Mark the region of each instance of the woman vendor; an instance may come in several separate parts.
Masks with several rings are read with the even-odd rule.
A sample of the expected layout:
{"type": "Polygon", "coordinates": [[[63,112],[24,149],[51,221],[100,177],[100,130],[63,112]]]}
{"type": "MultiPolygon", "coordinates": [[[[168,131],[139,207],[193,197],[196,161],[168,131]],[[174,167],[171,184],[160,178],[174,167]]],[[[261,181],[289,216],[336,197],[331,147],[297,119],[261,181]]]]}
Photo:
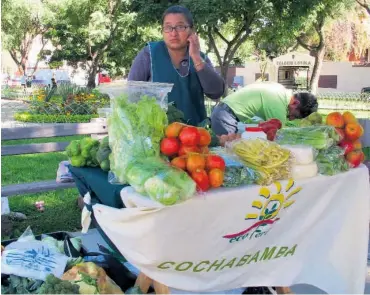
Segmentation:
{"type": "Polygon", "coordinates": [[[172,6],[165,11],[162,18],[162,25],[163,41],[155,42],[151,42],[139,52],[132,65],[128,78],[129,81],[148,81],[174,84],[173,88],[168,98],[168,102],[174,102],[175,106],[184,113],[185,119],[189,125],[197,125],[206,118],[206,111],[204,101],[204,95],[213,100],[218,100],[223,94],[225,90],[225,84],[222,78],[215,70],[210,60],[200,50],[199,39],[194,30],[193,18],[188,9],[182,6],[172,6]]]}

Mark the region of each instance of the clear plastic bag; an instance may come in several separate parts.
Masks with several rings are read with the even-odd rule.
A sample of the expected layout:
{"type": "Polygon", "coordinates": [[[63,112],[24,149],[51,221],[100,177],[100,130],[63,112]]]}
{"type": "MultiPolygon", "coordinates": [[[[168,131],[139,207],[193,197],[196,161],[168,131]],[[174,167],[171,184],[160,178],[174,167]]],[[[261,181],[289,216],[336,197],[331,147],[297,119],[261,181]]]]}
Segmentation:
{"type": "Polygon", "coordinates": [[[153,200],[159,202],[164,205],[172,205],[180,201],[183,201],[193,196],[196,190],[195,182],[183,171],[170,166],[165,162],[158,158],[147,158],[145,159],[138,159],[131,162],[127,169],[127,177],[130,184],[137,192],[148,196],[153,200]]]}
{"type": "Polygon", "coordinates": [[[138,103],[131,103],[128,99],[127,95],[124,95],[116,98],[112,101],[113,107],[113,111],[108,121],[109,141],[109,145],[112,151],[110,158],[110,169],[116,176],[121,183],[128,183],[125,175],[126,169],[130,162],[136,159],[143,159],[151,157],[160,157],[160,142],[164,135],[164,130],[167,123],[167,118],[166,113],[157,102],[156,98],[143,97],[138,103]]]}
{"type": "Polygon", "coordinates": [[[119,183],[131,185],[136,191],[153,199],[165,205],[172,205],[179,201],[187,199],[195,193],[195,182],[184,172],[171,167],[160,158],[160,142],[165,135],[164,130],[168,123],[167,115],[165,109],[167,102],[164,98],[164,93],[168,93],[171,89],[168,84],[141,83],[131,83],[129,87],[124,88],[125,92],[111,100],[112,106],[112,112],[108,119],[109,145],[112,151],[109,157],[111,171],[119,183]],[[152,96],[148,96],[149,89],[152,96]]]}
{"type": "Polygon", "coordinates": [[[286,149],[290,151],[292,155],[294,164],[297,165],[306,165],[310,164],[314,162],[318,154],[318,150],[314,149],[312,146],[302,145],[280,145],[285,149],[286,149]]]}
{"type": "Polygon", "coordinates": [[[256,171],[252,169],[245,166],[236,155],[231,154],[227,152],[226,148],[217,147],[219,148],[211,148],[211,152],[216,154],[220,156],[224,159],[225,163],[224,179],[223,184],[224,187],[235,187],[243,185],[253,184],[256,183],[257,175],[256,171]]]}
{"type": "Polygon", "coordinates": [[[278,130],[277,135],[275,141],[280,144],[285,145],[308,145],[313,147],[319,150],[328,148],[332,146],[337,143],[340,139],[340,135],[336,131],[334,127],[330,126],[308,126],[310,127],[290,128],[285,128],[278,130]]]}
{"type": "MultiPolygon", "coordinates": [[[[127,94],[130,102],[136,103],[142,99],[140,98],[144,95],[151,97],[156,97],[158,102],[162,108],[167,109],[168,99],[168,93],[172,91],[173,84],[165,83],[144,82],[136,81],[117,81],[106,84],[101,84],[98,88],[100,92],[106,93],[113,99],[123,94],[127,94]]],[[[104,109],[104,113],[109,114],[112,112],[108,109],[104,109]]]]}
{"type": "Polygon", "coordinates": [[[317,164],[319,169],[319,173],[323,175],[329,175],[329,176],[341,173],[349,170],[349,165],[346,160],[344,156],[345,150],[338,146],[333,146],[327,149],[320,150],[316,159],[317,164]]]}

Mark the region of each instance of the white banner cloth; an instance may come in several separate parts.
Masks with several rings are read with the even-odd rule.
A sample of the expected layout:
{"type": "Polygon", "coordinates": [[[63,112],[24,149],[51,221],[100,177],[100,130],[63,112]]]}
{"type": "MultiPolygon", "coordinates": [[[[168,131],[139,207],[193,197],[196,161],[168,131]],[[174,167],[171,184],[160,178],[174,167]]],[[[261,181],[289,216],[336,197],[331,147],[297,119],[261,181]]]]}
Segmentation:
{"type": "Polygon", "coordinates": [[[363,166],[342,174],[330,177],[321,176],[295,182],[291,180],[278,182],[268,187],[248,186],[231,189],[217,189],[178,205],[167,207],[146,206],[134,208],[136,195],[129,191],[122,191],[124,201],[130,200],[130,208],[116,209],[102,205],[93,206],[95,216],[100,226],[129,262],[136,266],[149,277],[167,286],[183,290],[199,292],[210,292],[250,286],[290,286],[296,284],[308,284],[313,285],[329,293],[363,293],[367,268],[367,257],[369,230],[369,203],[370,191],[368,169],[363,166]]]}

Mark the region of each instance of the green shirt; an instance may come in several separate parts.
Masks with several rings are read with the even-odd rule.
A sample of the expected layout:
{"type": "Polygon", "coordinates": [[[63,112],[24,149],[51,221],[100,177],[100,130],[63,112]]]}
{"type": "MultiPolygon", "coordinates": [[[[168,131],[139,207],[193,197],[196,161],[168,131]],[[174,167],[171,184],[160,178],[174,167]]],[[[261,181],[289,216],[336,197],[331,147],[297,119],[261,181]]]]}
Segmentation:
{"type": "Polygon", "coordinates": [[[264,120],[268,120],[274,118],[279,119],[284,126],[286,122],[288,114],[288,105],[292,96],[292,92],[279,83],[273,82],[258,82],[249,85],[227,96],[227,97],[221,101],[230,107],[241,122],[246,122],[249,118],[249,120],[255,116],[259,117],[264,120]]]}

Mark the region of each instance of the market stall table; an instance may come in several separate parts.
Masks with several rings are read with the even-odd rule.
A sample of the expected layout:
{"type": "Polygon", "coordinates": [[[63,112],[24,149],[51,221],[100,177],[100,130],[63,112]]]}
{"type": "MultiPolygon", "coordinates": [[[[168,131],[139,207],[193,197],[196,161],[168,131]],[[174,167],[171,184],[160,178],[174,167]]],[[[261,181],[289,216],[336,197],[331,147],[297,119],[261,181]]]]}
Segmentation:
{"type": "Polygon", "coordinates": [[[97,204],[93,206],[94,215],[99,225],[125,258],[142,272],[141,279],[158,282],[165,292],[167,287],[196,292],[209,292],[249,286],[290,286],[296,284],[310,284],[330,293],[363,293],[365,283],[369,226],[369,201],[370,191],[368,169],[363,165],[358,168],[332,177],[320,176],[310,179],[294,181],[290,180],[277,182],[270,186],[247,186],[231,189],[222,189],[214,190],[183,203],[169,207],[164,207],[137,194],[129,187],[122,190],[121,194],[127,208],[123,210],[97,204]]]}

